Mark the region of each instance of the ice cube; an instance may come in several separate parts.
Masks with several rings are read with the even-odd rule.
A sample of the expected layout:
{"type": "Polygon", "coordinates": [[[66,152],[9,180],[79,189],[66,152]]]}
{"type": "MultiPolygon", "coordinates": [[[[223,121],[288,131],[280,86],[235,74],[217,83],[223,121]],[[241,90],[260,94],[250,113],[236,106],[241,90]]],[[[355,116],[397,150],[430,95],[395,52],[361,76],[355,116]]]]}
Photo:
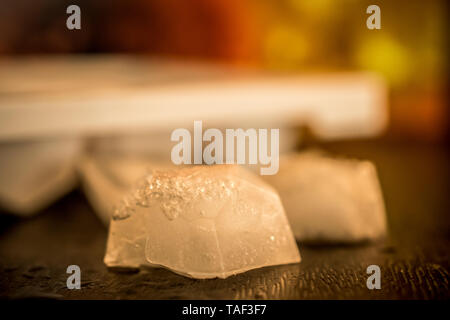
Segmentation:
{"type": "Polygon", "coordinates": [[[122,201],[112,217],[106,255],[104,260],[107,266],[116,267],[161,266],[183,275],[195,278],[223,278],[252,269],[268,266],[300,262],[300,255],[279,197],[275,190],[250,172],[237,166],[217,165],[213,166],[194,166],[170,170],[154,171],[141,180],[138,187],[122,201]]]}
{"type": "Polygon", "coordinates": [[[81,157],[78,165],[78,169],[85,194],[96,213],[103,223],[107,226],[111,218],[114,206],[117,203],[124,197],[136,181],[150,171],[150,168],[168,168],[175,165],[171,163],[156,160],[147,156],[136,156],[112,154],[86,154],[81,157]]]}
{"type": "Polygon", "coordinates": [[[76,159],[82,150],[82,142],[75,138],[64,138],[59,139],[48,139],[36,141],[26,141],[4,142],[0,143],[0,205],[12,213],[22,216],[29,216],[35,214],[74,188],[77,182],[76,171],[76,159]]]}
{"type": "Polygon", "coordinates": [[[299,240],[306,242],[357,242],[374,239],[384,236],[386,232],[386,223],[385,210],[381,190],[374,165],[368,161],[363,161],[333,158],[316,152],[306,152],[289,154],[281,157],[279,173],[272,176],[265,176],[266,180],[276,188],[279,193],[295,236],[299,240]]]}

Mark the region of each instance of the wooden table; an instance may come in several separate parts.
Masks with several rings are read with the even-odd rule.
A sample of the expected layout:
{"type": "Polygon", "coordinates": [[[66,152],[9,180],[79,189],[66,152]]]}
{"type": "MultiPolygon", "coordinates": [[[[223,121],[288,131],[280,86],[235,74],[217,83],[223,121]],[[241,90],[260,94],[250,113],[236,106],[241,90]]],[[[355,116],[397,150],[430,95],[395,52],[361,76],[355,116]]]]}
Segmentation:
{"type": "Polygon", "coordinates": [[[309,247],[299,244],[303,261],[299,264],[263,268],[221,280],[196,280],[183,277],[163,269],[152,269],[135,272],[108,271],[102,261],[104,255],[107,232],[95,215],[81,192],[73,192],[34,218],[23,220],[6,215],[0,215],[0,295],[4,298],[39,298],[90,299],[437,299],[449,299],[449,232],[450,228],[449,207],[449,152],[441,146],[393,144],[382,141],[362,141],[329,144],[324,147],[334,152],[373,160],[378,168],[387,207],[390,235],[385,241],[367,245],[309,247]],[[366,267],[374,263],[381,267],[382,290],[368,290],[366,286],[366,267]],[[81,267],[82,290],[67,290],[66,285],[66,267],[73,264],[81,267]]]}

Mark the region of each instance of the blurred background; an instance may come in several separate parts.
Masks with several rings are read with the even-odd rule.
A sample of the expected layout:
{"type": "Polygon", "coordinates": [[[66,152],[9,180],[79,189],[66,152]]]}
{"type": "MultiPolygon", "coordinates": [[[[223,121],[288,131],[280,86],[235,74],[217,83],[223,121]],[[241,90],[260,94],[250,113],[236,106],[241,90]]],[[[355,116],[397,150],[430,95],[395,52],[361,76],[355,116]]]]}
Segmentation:
{"type": "Polygon", "coordinates": [[[450,154],[447,145],[450,138],[448,47],[448,0],[400,0],[394,1],[320,0],[0,0],[0,297],[92,298],[227,299],[347,299],[428,299],[449,297],[450,226],[449,211],[450,154]],[[301,244],[302,264],[275,269],[264,269],[225,280],[194,282],[162,270],[133,276],[108,272],[103,262],[109,217],[113,200],[121,198],[134,174],[141,176],[141,162],[117,157],[120,153],[135,155],[151,145],[157,153],[169,156],[169,131],[181,126],[171,120],[177,118],[192,126],[191,116],[203,120],[212,113],[218,120],[225,118],[242,128],[252,127],[240,117],[245,108],[251,120],[260,114],[258,129],[278,125],[277,113],[284,112],[284,120],[290,120],[287,135],[280,135],[281,151],[318,145],[334,154],[373,161],[377,168],[386,206],[389,238],[372,246],[309,248],[301,244]],[[320,109],[329,137],[338,139],[321,139],[304,127],[305,119],[295,127],[298,99],[306,110],[320,109]],[[83,269],[83,290],[66,290],[66,266],[76,263],[83,269]],[[374,263],[380,265],[383,272],[383,290],[367,290],[365,267],[374,263]],[[381,30],[368,30],[366,8],[373,3],[381,7],[381,30]],[[66,8],[74,3],[81,8],[81,30],[68,30],[66,8]],[[235,70],[258,71],[259,75],[248,82],[239,82],[232,76],[235,70]],[[272,74],[305,78],[299,82],[270,82],[272,74]],[[102,134],[119,122],[127,130],[125,136],[102,134]],[[157,127],[152,133],[133,136],[136,123],[145,129],[157,127]],[[93,150],[106,157],[88,158],[93,150]],[[299,148],[298,137],[304,138],[299,148]]]}
{"type": "Polygon", "coordinates": [[[389,88],[390,123],[385,138],[403,141],[448,142],[450,122],[447,102],[448,82],[448,15],[448,4],[444,0],[422,1],[375,1],[381,8],[381,30],[366,29],[366,8],[374,1],[342,0],[320,0],[312,1],[290,0],[193,0],[189,1],[167,0],[119,0],[105,1],[18,0],[4,1],[0,13],[0,54],[4,56],[31,54],[102,53],[134,53],[156,57],[169,57],[183,60],[204,61],[296,73],[321,71],[375,71],[385,78],[389,88]],[[68,16],[64,10],[71,4],[80,5],[82,15],[82,30],[71,31],[64,27],[68,16]]]}

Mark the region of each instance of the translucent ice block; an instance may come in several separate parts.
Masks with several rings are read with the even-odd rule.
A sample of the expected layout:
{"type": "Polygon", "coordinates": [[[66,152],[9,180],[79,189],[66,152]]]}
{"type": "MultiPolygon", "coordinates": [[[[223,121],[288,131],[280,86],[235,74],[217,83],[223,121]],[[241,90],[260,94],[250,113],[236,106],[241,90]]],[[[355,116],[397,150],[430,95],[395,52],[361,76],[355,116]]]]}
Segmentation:
{"type": "Polygon", "coordinates": [[[35,214],[74,188],[77,182],[76,171],[76,160],[82,149],[82,142],[75,138],[67,138],[63,139],[48,139],[40,141],[19,141],[0,143],[0,206],[17,215],[28,216],[35,214]]]}
{"type": "Polygon", "coordinates": [[[130,156],[95,154],[87,154],[80,158],[78,165],[78,169],[85,194],[96,213],[103,223],[107,226],[111,218],[114,206],[117,203],[124,197],[136,181],[147,173],[153,168],[164,168],[172,166],[173,164],[154,160],[148,157],[138,156],[130,156]]]}
{"type": "Polygon", "coordinates": [[[385,210],[381,190],[374,165],[368,161],[351,160],[328,157],[317,152],[307,152],[282,156],[280,160],[280,168],[278,174],[271,176],[265,176],[266,180],[276,188],[280,195],[292,228],[296,238],[303,241],[312,242],[356,242],[375,239],[383,236],[386,232],[386,223],[385,210]]]}
{"type": "Polygon", "coordinates": [[[161,266],[183,275],[195,278],[223,278],[252,269],[274,265],[300,262],[299,252],[279,197],[275,191],[256,176],[237,166],[218,165],[216,166],[195,166],[171,170],[155,171],[144,178],[130,195],[126,197],[116,209],[112,217],[106,255],[104,260],[107,266],[131,267],[148,266],[161,266]]]}

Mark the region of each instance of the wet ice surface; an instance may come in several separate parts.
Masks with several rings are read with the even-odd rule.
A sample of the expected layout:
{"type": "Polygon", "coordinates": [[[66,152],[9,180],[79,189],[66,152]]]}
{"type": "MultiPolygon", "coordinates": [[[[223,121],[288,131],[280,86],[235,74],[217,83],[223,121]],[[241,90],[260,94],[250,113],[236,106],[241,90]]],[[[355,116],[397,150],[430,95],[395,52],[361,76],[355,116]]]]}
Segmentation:
{"type": "Polygon", "coordinates": [[[237,166],[196,166],[173,170],[155,171],[141,180],[138,185],[117,207],[112,217],[105,261],[108,266],[122,267],[161,266],[183,275],[195,278],[225,278],[231,275],[266,266],[300,262],[300,255],[278,195],[273,189],[251,173],[237,166]]]}
{"type": "Polygon", "coordinates": [[[291,154],[281,157],[279,173],[273,176],[266,176],[266,180],[276,188],[280,195],[296,239],[309,242],[340,242],[347,243],[371,240],[384,236],[386,232],[386,221],[384,203],[375,167],[371,162],[328,157],[317,152],[307,152],[291,154]]]}
{"type": "Polygon", "coordinates": [[[114,206],[122,199],[137,180],[151,171],[152,168],[169,168],[174,166],[170,163],[156,160],[141,156],[126,156],[96,155],[93,154],[89,155],[85,155],[79,160],[78,169],[85,194],[95,211],[95,212],[107,227],[111,218],[114,206]]]}

